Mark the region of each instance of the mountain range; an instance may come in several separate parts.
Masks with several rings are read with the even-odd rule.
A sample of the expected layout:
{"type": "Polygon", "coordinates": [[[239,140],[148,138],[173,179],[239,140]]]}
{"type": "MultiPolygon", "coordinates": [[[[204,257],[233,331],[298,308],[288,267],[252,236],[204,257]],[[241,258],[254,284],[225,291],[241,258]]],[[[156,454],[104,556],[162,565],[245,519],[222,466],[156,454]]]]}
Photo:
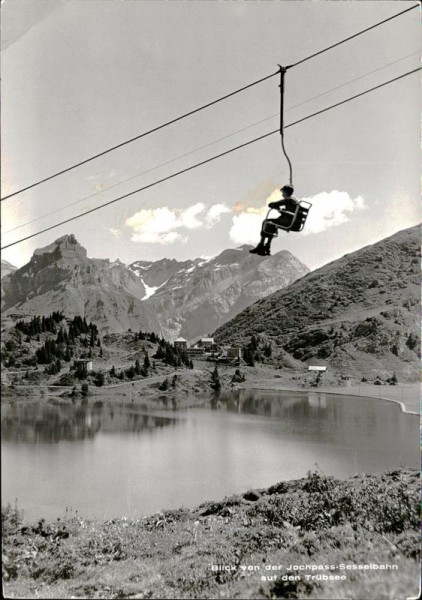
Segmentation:
{"type": "Polygon", "coordinates": [[[48,246],[35,251],[30,261],[19,269],[10,272],[2,278],[2,307],[4,315],[15,318],[33,315],[48,315],[55,311],[61,311],[67,316],[81,315],[94,322],[103,333],[118,332],[130,329],[156,332],[169,340],[182,336],[190,341],[210,333],[244,309],[270,293],[287,286],[310,271],[308,268],[285,249],[266,259],[249,253],[250,246],[225,250],[214,258],[182,261],[164,259],[153,262],[139,260],[128,266],[119,261],[89,258],[86,251],[72,234],[63,236],[48,246]]]}
{"type": "Polygon", "coordinates": [[[351,375],[383,376],[397,372],[402,378],[413,380],[418,377],[420,345],[420,227],[416,226],[399,232],[379,242],[342,257],[306,275],[286,288],[269,295],[242,311],[233,319],[216,330],[215,335],[217,341],[244,344],[257,335],[274,347],[273,357],[278,351],[280,363],[289,364],[299,363],[329,365],[351,375]]]}

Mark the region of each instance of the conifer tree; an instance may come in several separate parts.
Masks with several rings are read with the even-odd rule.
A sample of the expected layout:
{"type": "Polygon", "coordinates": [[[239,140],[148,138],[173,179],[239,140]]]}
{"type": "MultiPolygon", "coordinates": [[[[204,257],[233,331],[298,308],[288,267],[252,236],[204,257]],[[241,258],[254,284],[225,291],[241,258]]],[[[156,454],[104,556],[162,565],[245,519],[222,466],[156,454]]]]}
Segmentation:
{"type": "Polygon", "coordinates": [[[217,392],[221,390],[221,382],[217,366],[215,366],[213,373],[212,371],[211,380],[211,386],[213,390],[217,392]]]}
{"type": "Polygon", "coordinates": [[[138,357],[135,362],[135,365],[134,370],[137,375],[141,374],[141,368],[140,363],[138,357]]]}

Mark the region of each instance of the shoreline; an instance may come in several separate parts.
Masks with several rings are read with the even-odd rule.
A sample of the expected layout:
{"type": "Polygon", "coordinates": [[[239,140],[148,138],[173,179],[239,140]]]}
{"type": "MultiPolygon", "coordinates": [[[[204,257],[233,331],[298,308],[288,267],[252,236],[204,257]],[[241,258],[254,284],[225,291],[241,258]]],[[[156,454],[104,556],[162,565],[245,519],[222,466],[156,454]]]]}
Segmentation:
{"type": "Polygon", "coordinates": [[[282,386],[284,387],[267,387],[245,386],[240,384],[237,389],[242,389],[254,391],[259,391],[263,392],[267,391],[272,392],[291,392],[320,393],[336,395],[344,395],[369,399],[372,400],[384,400],[398,404],[403,413],[413,415],[419,416],[421,413],[415,410],[410,410],[408,405],[407,407],[404,402],[398,399],[379,395],[373,395],[356,393],[349,388],[340,386],[328,388],[320,387],[322,388],[298,388],[282,386]]]}
{"type": "MultiPolygon", "coordinates": [[[[291,385],[280,380],[259,378],[255,381],[239,383],[228,388],[224,386],[221,391],[225,393],[240,390],[262,392],[272,392],[321,393],[335,395],[342,395],[393,402],[399,406],[401,411],[406,414],[419,416],[419,384],[399,384],[393,388],[388,387],[392,394],[401,397],[390,397],[381,394],[381,386],[375,386],[379,394],[375,393],[374,386],[368,385],[361,390],[361,386],[340,386],[302,387],[291,385]],[[403,394],[407,391],[415,398],[404,399],[403,394]]],[[[104,400],[111,401],[110,395],[115,394],[114,399],[130,398],[132,402],[137,404],[141,402],[150,405],[166,396],[170,402],[172,398],[181,403],[180,408],[187,408],[198,404],[198,398],[202,401],[210,400],[214,394],[210,389],[187,387],[170,391],[166,394],[162,392],[149,392],[145,395],[138,398],[133,397],[134,393],[139,393],[146,384],[151,383],[147,380],[138,380],[134,382],[126,382],[122,384],[93,388],[86,398],[92,399],[104,396],[104,400]],[[192,395],[196,395],[196,400],[191,404],[192,395]]],[[[34,386],[30,386],[35,393],[26,394],[2,395],[2,403],[6,404],[18,401],[37,401],[53,399],[60,401],[72,401],[72,397],[60,395],[59,392],[50,394],[45,392],[45,388],[51,388],[56,386],[43,386],[36,390],[34,386]]],[[[65,386],[58,386],[63,393],[70,389],[65,386]]],[[[80,399],[80,394],[75,398],[80,399]]]]}

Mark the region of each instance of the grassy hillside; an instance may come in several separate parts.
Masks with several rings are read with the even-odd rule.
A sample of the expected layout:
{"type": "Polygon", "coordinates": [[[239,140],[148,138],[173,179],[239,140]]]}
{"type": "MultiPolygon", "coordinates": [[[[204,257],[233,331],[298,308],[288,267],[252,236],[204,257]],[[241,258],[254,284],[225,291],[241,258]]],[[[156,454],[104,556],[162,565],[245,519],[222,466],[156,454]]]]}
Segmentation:
{"type": "Polygon", "coordinates": [[[216,502],[208,502],[193,510],[183,509],[167,511],[144,518],[132,520],[122,517],[103,522],[85,520],[82,516],[69,515],[53,523],[24,524],[18,511],[8,506],[2,513],[4,594],[10,598],[261,598],[300,598],[396,600],[417,595],[419,586],[418,473],[411,471],[395,471],[382,475],[361,475],[342,482],[313,472],[303,480],[278,483],[265,490],[253,490],[216,502]],[[384,565],[395,565],[394,570],[381,570],[384,565]],[[380,568],[362,568],[374,564],[380,568]]]}
{"type": "Polygon", "coordinates": [[[114,389],[137,382],[143,382],[143,393],[179,389],[185,372],[192,373],[191,382],[195,386],[197,377],[192,362],[185,353],[154,333],[128,331],[123,333],[100,336],[96,325],[77,316],[72,319],[66,318],[58,311],[47,317],[36,316],[28,320],[21,320],[3,331],[1,358],[2,368],[2,391],[5,396],[25,396],[36,395],[52,386],[57,386],[57,394],[69,396],[87,395],[108,386],[114,389]],[[92,370],[87,371],[82,362],[92,361],[92,370]],[[174,370],[181,370],[175,378],[174,370]]]}
{"type": "Polygon", "coordinates": [[[254,334],[272,345],[285,360],[324,364],[334,369],[358,376],[374,377],[378,374],[384,377],[396,372],[402,380],[414,380],[418,377],[419,361],[419,314],[420,292],[419,284],[420,246],[419,226],[399,232],[386,239],[341,258],[305,276],[288,287],[257,302],[214,333],[218,341],[244,344],[254,334]]]}

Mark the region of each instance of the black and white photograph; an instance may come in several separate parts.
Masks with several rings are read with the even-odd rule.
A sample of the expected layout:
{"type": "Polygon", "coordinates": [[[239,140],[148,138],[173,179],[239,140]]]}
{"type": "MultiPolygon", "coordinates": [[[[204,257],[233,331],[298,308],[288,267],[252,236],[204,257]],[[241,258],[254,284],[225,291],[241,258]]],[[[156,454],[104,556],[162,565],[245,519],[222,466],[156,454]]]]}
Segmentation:
{"type": "Polygon", "coordinates": [[[1,0],[1,460],[2,596],[9,599],[241,599],[411,600],[420,596],[420,291],[421,5],[412,0],[1,0]]]}

